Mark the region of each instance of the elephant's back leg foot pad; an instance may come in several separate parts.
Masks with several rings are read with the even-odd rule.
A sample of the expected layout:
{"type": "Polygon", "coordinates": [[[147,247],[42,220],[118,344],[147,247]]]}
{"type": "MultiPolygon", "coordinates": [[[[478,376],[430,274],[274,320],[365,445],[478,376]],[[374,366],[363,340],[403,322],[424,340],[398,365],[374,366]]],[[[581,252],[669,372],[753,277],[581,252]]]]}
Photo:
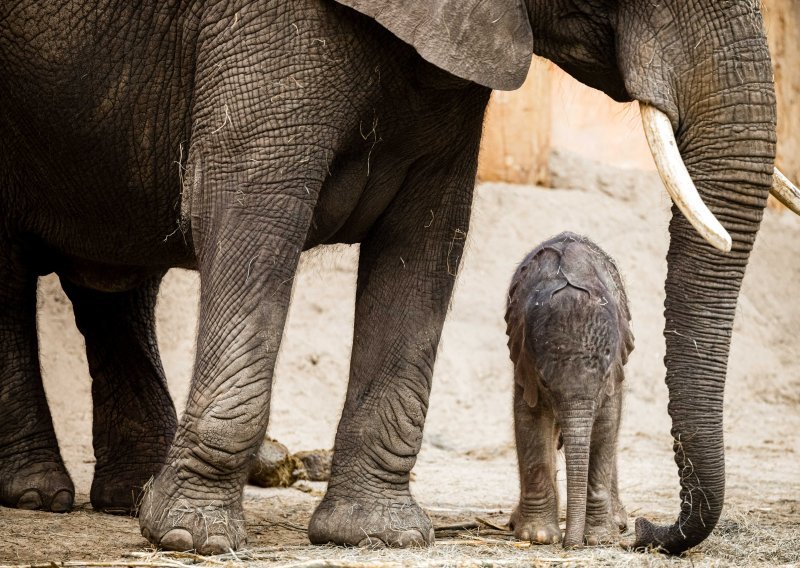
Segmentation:
{"type": "Polygon", "coordinates": [[[309,539],[314,544],[332,544],[348,546],[375,547],[425,547],[434,543],[434,531],[430,519],[410,495],[395,500],[385,499],[365,500],[326,496],[316,510],[309,524],[309,539]]]}

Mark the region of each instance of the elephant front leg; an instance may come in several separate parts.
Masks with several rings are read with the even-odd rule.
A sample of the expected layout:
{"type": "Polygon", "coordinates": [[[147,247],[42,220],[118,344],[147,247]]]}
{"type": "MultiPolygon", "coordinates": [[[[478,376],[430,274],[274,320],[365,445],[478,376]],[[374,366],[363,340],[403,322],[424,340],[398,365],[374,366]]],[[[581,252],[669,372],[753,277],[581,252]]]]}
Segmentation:
{"type": "Polygon", "coordinates": [[[212,212],[204,227],[199,256],[201,279],[200,321],[194,373],[186,408],[163,470],[145,490],[139,513],[142,533],[151,543],[170,550],[197,550],[202,554],[221,553],[244,545],[246,534],[241,495],[251,461],[263,439],[267,425],[272,376],[287,313],[294,274],[313,208],[305,200],[278,192],[259,195],[259,207],[233,207],[218,213],[212,212]]]}
{"type": "Polygon", "coordinates": [[[331,475],[327,494],[313,515],[309,527],[309,539],[316,544],[407,547],[432,544],[434,535],[430,520],[409,492],[409,475],[421,445],[436,352],[468,226],[472,179],[468,178],[459,185],[422,183],[410,185],[423,191],[404,191],[361,247],[350,380],[345,405],[337,433],[331,475]]]}
{"type": "Polygon", "coordinates": [[[130,514],[134,513],[143,485],[160,470],[175,432],[177,419],[159,355],[155,327],[155,307],[161,277],[161,273],[129,292],[105,293],[75,286],[62,278],[62,286],[72,302],[77,325],[85,339],[88,362],[92,378],[93,420],[93,441],[96,463],[90,496],[94,509],[110,513],[130,514]]]}
{"type": "MultiPolygon", "coordinates": [[[[560,542],[562,537],[559,521],[559,504],[556,474],[557,432],[553,410],[542,400],[532,409],[524,399],[523,389],[518,382],[515,386],[514,403],[514,412],[515,434],[520,480],[520,500],[511,517],[510,524],[516,538],[538,544],[552,544],[560,542]]],[[[528,388],[537,388],[535,377],[519,377],[528,388]]]]}

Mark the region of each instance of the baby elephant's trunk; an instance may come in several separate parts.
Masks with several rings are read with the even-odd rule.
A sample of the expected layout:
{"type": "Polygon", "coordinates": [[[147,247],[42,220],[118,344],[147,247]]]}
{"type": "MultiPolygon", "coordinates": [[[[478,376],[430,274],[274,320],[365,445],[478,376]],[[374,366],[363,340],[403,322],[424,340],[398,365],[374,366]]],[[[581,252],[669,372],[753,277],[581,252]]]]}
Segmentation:
{"type": "Polygon", "coordinates": [[[575,547],[583,545],[585,528],[591,433],[594,420],[594,402],[576,402],[569,404],[568,408],[561,409],[558,416],[563,438],[567,473],[567,514],[566,529],[563,543],[564,547],[575,547]]]}

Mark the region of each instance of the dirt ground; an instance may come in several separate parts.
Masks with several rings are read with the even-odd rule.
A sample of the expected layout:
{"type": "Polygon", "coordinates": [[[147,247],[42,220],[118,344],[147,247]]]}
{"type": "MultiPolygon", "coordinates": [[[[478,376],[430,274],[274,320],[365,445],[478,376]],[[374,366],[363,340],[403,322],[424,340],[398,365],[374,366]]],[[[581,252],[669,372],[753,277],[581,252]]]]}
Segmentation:
{"type": "MultiPolygon", "coordinates": [[[[559,156],[554,157],[555,189],[483,184],[477,192],[469,244],[439,353],[428,419],[412,490],[439,527],[482,519],[502,525],[515,504],[518,488],[511,419],[511,373],[502,315],[508,282],[517,262],[537,243],[565,229],[591,236],[617,260],[628,288],[637,346],[627,367],[626,401],[620,447],[621,493],[632,521],[637,515],[670,523],[678,511],[677,470],[672,457],[663,362],[663,291],[669,203],[655,174],[613,169],[559,156]]],[[[369,551],[308,546],[304,529],[324,489],[324,483],[305,483],[285,490],[246,488],[245,499],[249,536],[248,549],[236,555],[254,565],[321,566],[359,562],[427,565],[787,565],[800,563],[800,307],[795,287],[800,279],[800,218],[768,210],[746,278],[738,312],[730,360],[725,413],[727,492],[725,515],[711,538],[682,559],[627,553],[616,547],[566,552],[558,547],[520,547],[487,528],[438,539],[435,547],[422,551],[369,551]]],[[[200,562],[193,557],[153,554],[139,533],[137,520],[95,513],[87,502],[92,472],[90,384],[81,338],[75,329],[69,304],[51,276],[41,281],[40,330],[45,384],[62,452],[77,488],[76,511],[63,515],[0,509],[0,564],[38,563],[52,567],[64,561],[150,566],[200,562]]],[[[270,433],[293,450],[331,447],[345,392],[351,339],[357,247],[332,247],[306,254],[295,283],[293,304],[276,375],[270,433]]],[[[182,408],[187,393],[196,323],[197,276],[186,271],[173,271],[166,277],[158,310],[161,351],[177,407],[182,408]]],[[[223,556],[207,564],[217,566],[236,560],[223,556]]]]}

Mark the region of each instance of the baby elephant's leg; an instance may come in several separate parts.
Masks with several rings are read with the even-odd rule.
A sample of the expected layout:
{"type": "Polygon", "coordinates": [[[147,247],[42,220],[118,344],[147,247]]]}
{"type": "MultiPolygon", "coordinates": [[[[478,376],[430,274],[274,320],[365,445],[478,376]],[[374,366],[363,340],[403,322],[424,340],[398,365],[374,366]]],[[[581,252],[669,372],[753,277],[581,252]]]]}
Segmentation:
{"type": "Polygon", "coordinates": [[[543,544],[559,543],[561,539],[558,512],[558,492],[555,466],[557,434],[552,410],[540,401],[533,409],[523,400],[523,388],[516,384],[514,402],[515,432],[519,466],[521,491],[519,504],[512,515],[511,524],[517,539],[543,544]]]}
{"type": "Polygon", "coordinates": [[[593,429],[591,447],[585,542],[591,546],[616,542],[619,538],[619,531],[625,528],[627,519],[624,507],[619,500],[617,484],[617,463],[616,450],[620,416],[621,402],[618,398],[607,399],[604,405],[598,412],[593,429]]]}

